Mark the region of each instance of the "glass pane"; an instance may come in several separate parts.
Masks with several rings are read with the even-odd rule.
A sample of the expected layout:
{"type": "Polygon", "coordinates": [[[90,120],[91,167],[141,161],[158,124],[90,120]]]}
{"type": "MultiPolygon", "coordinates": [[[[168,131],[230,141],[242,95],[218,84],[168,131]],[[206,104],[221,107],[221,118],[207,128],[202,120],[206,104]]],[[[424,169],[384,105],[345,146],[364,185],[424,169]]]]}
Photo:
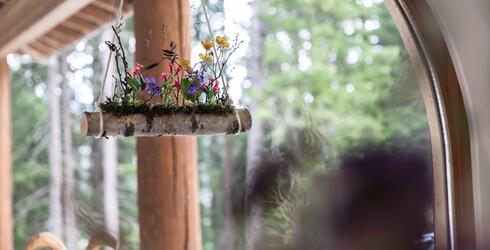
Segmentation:
{"type": "MultiPolygon", "coordinates": [[[[415,74],[392,18],[381,1],[369,0],[346,1],[342,0],[234,1],[217,1],[212,14],[212,23],[226,23],[220,30],[229,36],[239,35],[245,42],[228,71],[229,82],[236,102],[251,109],[254,119],[253,129],[246,135],[199,138],[203,238],[205,249],[429,249],[433,248],[432,184],[428,127],[423,101],[415,74]]],[[[208,34],[199,26],[195,26],[196,34],[203,40],[208,34]]],[[[201,50],[197,40],[194,52],[201,50]]]]}

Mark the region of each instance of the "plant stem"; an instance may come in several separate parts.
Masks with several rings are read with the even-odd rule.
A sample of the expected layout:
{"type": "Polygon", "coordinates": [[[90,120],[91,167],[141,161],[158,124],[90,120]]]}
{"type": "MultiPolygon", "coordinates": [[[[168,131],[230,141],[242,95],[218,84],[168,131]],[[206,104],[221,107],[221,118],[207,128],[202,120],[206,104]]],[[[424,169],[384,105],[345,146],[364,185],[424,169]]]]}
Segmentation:
{"type": "MultiPolygon", "coordinates": [[[[201,1],[203,8],[204,14],[208,28],[211,38],[211,39],[214,43],[214,37],[213,32],[211,27],[204,0],[201,0],[201,1]]],[[[228,98],[228,92],[227,87],[225,81],[225,79],[223,75],[221,75],[223,86],[224,93],[225,93],[228,98]]],[[[214,58],[216,58],[217,54],[216,46],[213,46],[213,49],[215,54],[214,58]]],[[[218,64],[218,70],[219,68],[220,72],[222,71],[221,66],[219,63],[219,61],[216,61],[217,66],[218,64]]]]}

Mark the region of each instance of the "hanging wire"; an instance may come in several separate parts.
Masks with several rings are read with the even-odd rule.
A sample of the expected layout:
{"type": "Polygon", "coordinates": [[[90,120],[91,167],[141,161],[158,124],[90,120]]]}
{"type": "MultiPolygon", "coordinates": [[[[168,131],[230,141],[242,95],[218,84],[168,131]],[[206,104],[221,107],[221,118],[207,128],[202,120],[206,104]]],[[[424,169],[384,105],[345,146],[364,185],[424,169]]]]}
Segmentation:
{"type": "MultiPolygon", "coordinates": [[[[97,103],[95,108],[96,112],[100,111],[100,104],[102,100],[104,94],[105,86],[107,79],[110,67],[112,60],[112,55],[113,51],[111,50],[110,50],[108,59],[107,60],[106,66],[102,83],[100,92],[97,103]]],[[[124,0],[120,0],[119,2],[117,19],[116,20],[116,27],[120,26],[122,22],[122,14],[124,2],[124,0]]],[[[116,38],[116,34],[113,34],[112,43],[115,43],[116,38]]]]}

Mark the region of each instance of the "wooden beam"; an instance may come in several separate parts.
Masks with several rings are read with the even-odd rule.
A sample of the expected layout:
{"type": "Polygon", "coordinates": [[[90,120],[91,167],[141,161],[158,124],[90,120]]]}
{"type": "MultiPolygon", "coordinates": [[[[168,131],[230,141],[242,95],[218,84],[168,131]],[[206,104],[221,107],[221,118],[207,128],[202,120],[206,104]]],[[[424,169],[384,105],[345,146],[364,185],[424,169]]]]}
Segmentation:
{"type": "Polygon", "coordinates": [[[74,14],[94,0],[17,0],[8,2],[0,11],[0,15],[2,18],[2,22],[0,22],[0,30],[2,30],[2,36],[0,36],[0,55],[5,55],[10,52],[14,51],[24,46],[58,25],[58,24],[74,14]]]}
{"type": "MultiPolygon", "coordinates": [[[[197,156],[197,142],[196,137],[163,137],[159,138],[137,138],[138,169],[138,200],[141,249],[174,249],[201,250],[201,234],[198,189],[197,156]]],[[[179,46],[179,53],[182,58],[188,58],[190,54],[190,39],[184,39],[190,36],[190,26],[186,26],[190,10],[188,0],[134,0],[134,26],[136,42],[136,51],[135,58],[137,62],[148,65],[158,59],[161,52],[161,48],[158,35],[154,35],[150,45],[147,49],[145,40],[150,30],[159,31],[163,24],[169,24],[166,35],[168,41],[175,41],[179,46]]],[[[158,77],[158,72],[165,71],[166,67],[162,64],[144,75],[158,77]]]]}
{"type": "Polygon", "coordinates": [[[12,128],[11,105],[11,97],[8,65],[5,58],[0,58],[0,139],[0,196],[1,200],[0,205],[0,249],[5,250],[13,250],[13,226],[12,201],[13,197],[12,178],[12,128]]]}

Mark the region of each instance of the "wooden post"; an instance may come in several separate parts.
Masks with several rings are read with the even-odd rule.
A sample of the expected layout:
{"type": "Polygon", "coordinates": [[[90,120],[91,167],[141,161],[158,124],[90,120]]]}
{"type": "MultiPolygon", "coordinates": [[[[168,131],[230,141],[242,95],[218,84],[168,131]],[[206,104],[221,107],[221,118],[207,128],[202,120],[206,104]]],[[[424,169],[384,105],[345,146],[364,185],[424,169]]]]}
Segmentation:
{"type": "MultiPolygon", "coordinates": [[[[138,138],[137,143],[138,165],[138,197],[141,250],[167,249],[201,250],[201,235],[198,190],[197,161],[197,142],[195,137],[162,137],[160,138],[138,138]]],[[[168,46],[171,40],[178,44],[178,50],[182,58],[189,58],[190,52],[190,8],[187,0],[134,0],[134,28],[136,40],[136,62],[147,65],[156,61],[161,57],[161,50],[163,45],[168,46]],[[165,44],[161,44],[161,29],[165,25],[165,44]]],[[[159,73],[167,68],[165,64],[149,72],[144,72],[145,76],[159,77],[159,73]]]]}
{"type": "Polygon", "coordinates": [[[12,183],[12,135],[11,98],[9,78],[9,71],[7,62],[5,57],[0,59],[0,199],[0,249],[5,250],[13,250],[13,234],[12,211],[12,200],[13,196],[12,183]]]}

